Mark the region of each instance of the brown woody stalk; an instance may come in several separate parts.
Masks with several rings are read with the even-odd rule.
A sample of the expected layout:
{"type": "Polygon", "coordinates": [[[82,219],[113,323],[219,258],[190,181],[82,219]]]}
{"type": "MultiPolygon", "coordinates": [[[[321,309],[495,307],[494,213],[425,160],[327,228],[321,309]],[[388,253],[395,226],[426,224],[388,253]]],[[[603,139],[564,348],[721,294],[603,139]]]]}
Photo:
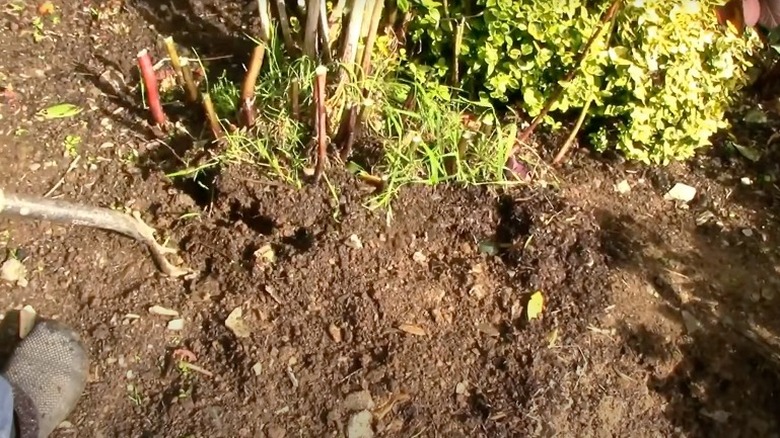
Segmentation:
{"type": "Polygon", "coordinates": [[[300,86],[299,82],[297,78],[292,79],[290,86],[291,86],[291,110],[292,116],[294,120],[300,120],[300,86]]]}
{"type": "Polygon", "coordinates": [[[371,66],[371,57],[382,17],[382,13],[385,5],[385,0],[375,0],[369,24],[370,25],[367,37],[366,38],[361,61],[361,67],[364,75],[369,75],[371,66]]]}
{"type": "Polygon", "coordinates": [[[329,26],[326,7],[325,0],[321,0],[319,12],[319,33],[321,41],[321,48],[320,52],[325,63],[329,63],[332,61],[332,57],[330,49],[331,44],[330,39],[329,26]]]}
{"type": "Polygon", "coordinates": [[[213,135],[216,140],[220,140],[223,136],[223,131],[211,99],[209,93],[202,93],[202,99],[203,107],[207,117],[209,124],[211,130],[213,135]]]}
{"type": "MultiPolygon", "coordinates": [[[[366,0],[353,0],[352,3],[349,21],[340,58],[343,65],[351,69],[355,63],[359,41],[360,33],[362,26],[364,12],[366,0]]],[[[339,82],[343,82],[346,78],[346,72],[342,70],[339,82]]]]}
{"type": "Polygon", "coordinates": [[[341,30],[345,5],[346,5],[346,0],[339,0],[332,10],[330,17],[328,19],[328,39],[330,43],[328,50],[330,53],[333,49],[332,45],[337,40],[341,30]]]}
{"type": "Polygon", "coordinates": [[[196,102],[198,98],[198,90],[196,85],[194,81],[189,59],[185,57],[186,58],[181,58],[181,69],[185,87],[187,100],[191,103],[196,102]]]}
{"type": "Polygon", "coordinates": [[[572,145],[587,115],[589,108],[593,101],[592,95],[586,102],[582,109],[580,114],[569,136],[552,161],[552,166],[557,166],[561,162],[568,152],[572,145]]]}
{"type": "Polygon", "coordinates": [[[337,135],[336,142],[340,150],[340,158],[345,162],[351,154],[354,142],[354,139],[357,134],[357,130],[359,126],[358,119],[361,113],[358,108],[360,105],[354,104],[349,108],[347,117],[342,121],[339,132],[337,135]]]}
{"type": "Polygon", "coordinates": [[[324,165],[327,158],[327,117],[325,103],[326,95],[325,91],[327,76],[327,67],[320,65],[315,70],[316,77],[315,80],[315,99],[316,111],[315,130],[317,137],[317,158],[315,167],[314,178],[317,182],[322,174],[324,169],[324,165]]]}
{"type": "Polygon", "coordinates": [[[294,120],[300,120],[300,87],[299,80],[296,78],[291,80],[291,85],[290,83],[291,91],[291,110],[292,116],[294,120]]]}
{"type": "Polygon", "coordinates": [[[182,84],[183,78],[181,63],[175,44],[172,37],[168,36],[169,37],[164,38],[164,43],[166,47],[167,52],[170,58],[172,67],[176,73],[180,84],[181,82],[182,84]]]}
{"type": "Polygon", "coordinates": [[[246,127],[250,127],[254,125],[255,119],[254,109],[255,91],[255,87],[259,73],[262,67],[265,51],[265,45],[262,43],[256,46],[253,51],[250,62],[241,90],[239,116],[239,120],[242,125],[246,127]]]}
{"type": "Polygon", "coordinates": [[[320,19],[320,12],[321,0],[309,0],[307,4],[306,13],[306,24],[304,32],[304,39],[303,50],[304,54],[314,59],[316,58],[316,43],[318,35],[318,27],[320,19]]]}
{"type": "Polygon", "coordinates": [[[143,48],[137,55],[137,60],[146,91],[148,103],[153,120],[156,125],[164,125],[167,119],[163,110],[159,94],[157,78],[152,63],[151,58],[147,50],[143,48]]]}
{"type": "MultiPolygon", "coordinates": [[[[590,51],[591,46],[600,35],[606,24],[612,21],[616,16],[619,9],[622,5],[622,0],[614,0],[610,7],[603,15],[600,19],[598,26],[578,55],[573,67],[559,83],[570,83],[576,74],[580,69],[582,63],[590,51]]],[[[512,153],[516,152],[519,146],[527,141],[536,128],[546,116],[555,102],[559,99],[565,88],[559,84],[555,91],[547,100],[540,113],[534,118],[529,126],[519,134],[514,148],[512,153]]]]}
{"type": "Polygon", "coordinates": [[[289,53],[293,53],[296,49],[294,48],[296,47],[292,37],[292,32],[290,28],[288,16],[287,15],[286,4],[284,0],[276,0],[276,7],[281,31],[284,43],[286,48],[289,53]]]}
{"type": "Polygon", "coordinates": [[[356,53],[356,61],[359,62],[363,59],[363,54],[365,50],[365,43],[368,37],[369,31],[369,27],[371,24],[369,17],[371,17],[374,7],[376,0],[366,0],[364,6],[363,15],[356,53]]]}

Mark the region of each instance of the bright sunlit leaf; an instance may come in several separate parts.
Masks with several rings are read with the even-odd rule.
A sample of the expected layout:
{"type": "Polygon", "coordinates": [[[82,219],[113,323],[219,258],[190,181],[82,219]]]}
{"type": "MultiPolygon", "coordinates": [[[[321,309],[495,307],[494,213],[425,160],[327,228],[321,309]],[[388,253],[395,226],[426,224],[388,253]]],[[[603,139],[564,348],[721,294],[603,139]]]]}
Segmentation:
{"type": "Polygon", "coordinates": [[[531,297],[528,303],[527,308],[527,316],[529,321],[538,318],[541,314],[543,310],[544,304],[544,298],[541,291],[536,291],[531,297]]]}

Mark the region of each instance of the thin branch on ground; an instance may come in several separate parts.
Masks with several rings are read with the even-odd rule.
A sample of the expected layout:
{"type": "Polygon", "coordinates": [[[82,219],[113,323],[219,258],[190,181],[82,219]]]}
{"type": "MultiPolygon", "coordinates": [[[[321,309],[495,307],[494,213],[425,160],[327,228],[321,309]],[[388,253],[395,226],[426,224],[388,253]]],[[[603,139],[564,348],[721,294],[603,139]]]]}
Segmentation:
{"type": "Polygon", "coordinates": [[[132,216],[121,212],[106,208],[89,206],[70,202],[8,193],[0,189],[0,215],[12,216],[101,229],[116,232],[132,238],[146,245],[158,267],[163,274],[170,277],[180,277],[190,273],[189,269],[174,266],[166,259],[165,254],[175,254],[177,250],[160,245],[154,237],[155,230],[144,222],[140,217],[140,213],[134,211],[132,216]]]}

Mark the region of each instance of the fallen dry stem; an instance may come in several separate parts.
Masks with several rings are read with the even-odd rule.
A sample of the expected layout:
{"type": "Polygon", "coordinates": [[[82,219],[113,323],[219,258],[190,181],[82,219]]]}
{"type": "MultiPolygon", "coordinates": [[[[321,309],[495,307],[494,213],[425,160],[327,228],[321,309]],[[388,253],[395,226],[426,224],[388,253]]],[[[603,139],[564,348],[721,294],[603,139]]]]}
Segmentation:
{"type": "Polygon", "coordinates": [[[166,258],[165,254],[175,254],[177,250],[160,245],[154,237],[155,230],[143,221],[138,212],[133,212],[133,216],[106,208],[89,206],[70,202],[8,193],[0,189],[0,216],[11,216],[55,222],[70,225],[84,226],[116,232],[132,238],[146,245],[159,269],[164,275],[172,277],[180,277],[190,273],[188,269],[177,267],[171,264],[166,258]]]}

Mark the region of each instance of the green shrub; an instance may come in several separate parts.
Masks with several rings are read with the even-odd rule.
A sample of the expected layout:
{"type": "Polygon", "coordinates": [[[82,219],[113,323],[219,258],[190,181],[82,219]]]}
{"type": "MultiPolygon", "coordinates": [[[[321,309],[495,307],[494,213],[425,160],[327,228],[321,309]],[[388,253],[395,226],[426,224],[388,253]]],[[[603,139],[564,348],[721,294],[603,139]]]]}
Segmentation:
{"type": "MultiPolygon", "coordinates": [[[[630,158],[649,163],[663,163],[692,156],[698,148],[709,145],[712,134],[728,125],[724,116],[737,90],[746,83],[751,54],[760,42],[754,33],[740,36],[718,24],[713,7],[720,1],[633,0],[625,2],[612,27],[608,27],[595,42],[575,78],[554,106],[545,123],[554,127],[566,116],[578,113],[589,99],[593,100],[589,110],[590,123],[586,128],[593,146],[599,150],[617,148],[630,158]]],[[[451,75],[455,40],[453,27],[465,25],[458,58],[464,88],[477,92],[484,99],[511,103],[518,99],[529,116],[536,116],[559,82],[575,64],[578,54],[596,29],[601,15],[612,1],[575,0],[547,1],[525,0],[478,0],[475,6],[466,2],[448,10],[435,0],[412,0],[416,15],[410,26],[410,37],[418,47],[418,63],[429,65],[428,74],[443,80],[451,75]]]]}

